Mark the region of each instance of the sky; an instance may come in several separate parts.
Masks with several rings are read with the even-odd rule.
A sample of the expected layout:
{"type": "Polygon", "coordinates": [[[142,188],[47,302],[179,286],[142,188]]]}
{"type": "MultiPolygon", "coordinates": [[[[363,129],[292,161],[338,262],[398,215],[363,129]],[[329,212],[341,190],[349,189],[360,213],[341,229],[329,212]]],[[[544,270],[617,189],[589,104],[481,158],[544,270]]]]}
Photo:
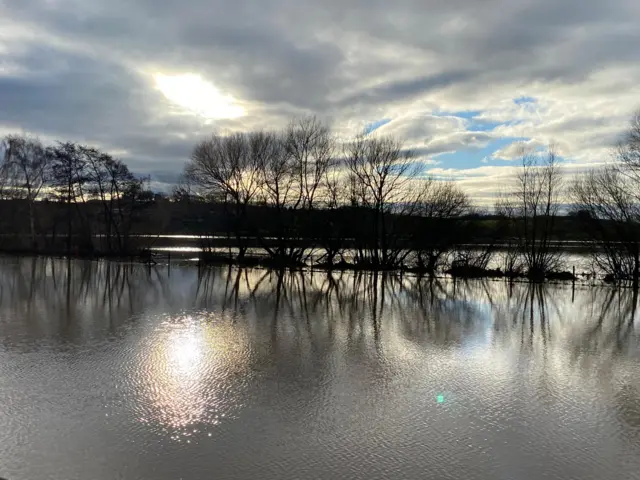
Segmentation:
{"type": "Polygon", "coordinates": [[[97,146],[123,159],[135,173],[150,175],[155,188],[165,189],[176,181],[195,143],[213,133],[284,127],[292,117],[313,114],[330,124],[343,139],[364,131],[397,137],[417,153],[428,174],[456,181],[479,203],[489,203],[511,176],[523,143],[533,148],[553,143],[568,172],[581,171],[609,160],[610,153],[640,102],[640,1],[634,0],[335,0],[0,0],[0,135],[19,131],[39,136],[43,141],[70,140],[97,146]]]}

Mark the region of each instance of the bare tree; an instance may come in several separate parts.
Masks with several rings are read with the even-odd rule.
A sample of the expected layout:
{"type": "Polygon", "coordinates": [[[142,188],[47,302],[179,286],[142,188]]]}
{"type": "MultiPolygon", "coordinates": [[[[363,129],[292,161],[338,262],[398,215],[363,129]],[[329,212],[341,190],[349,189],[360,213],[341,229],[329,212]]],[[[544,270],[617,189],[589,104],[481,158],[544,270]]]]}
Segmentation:
{"type": "Polygon", "coordinates": [[[38,139],[22,135],[8,135],[0,143],[0,148],[2,155],[0,169],[4,195],[17,200],[23,200],[28,204],[29,230],[32,248],[38,248],[37,235],[37,211],[35,203],[48,179],[49,171],[49,159],[46,149],[38,139]]]}
{"type": "MultiPolygon", "coordinates": [[[[65,208],[66,238],[67,255],[71,253],[72,247],[72,240],[75,232],[79,233],[84,249],[93,250],[90,223],[87,217],[87,210],[82,208],[88,198],[85,190],[87,185],[87,161],[84,150],[81,146],[71,142],[65,142],[49,148],[49,155],[51,159],[51,167],[52,171],[50,196],[55,200],[63,204],[65,208]]],[[[54,239],[57,225],[54,223],[54,239]]]]}
{"type": "Polygon", "coordinates": [[[640,205],[637,198],[637,185],[620,171],[620,165],[608,165],[602,169],[590,171],[574,180],[570,190],[575,216],[579,220],[593,245],[592,256],[595,265],[613,280],[619,281],[632,280],[636,285],[640,278],[640,205]]]}
{"type": "Polygon", "coordinates": [[[95,149],[81,148],[87,160],[89,185],[88,189],[92,198],[99,200],[102,212],[102,223],[109,253],[128,255],[134,251],[131,242],[134,227],[141,221],[141,212],[151,205],[153,196],[146,186],[148,179],[135,176],[123,162],[95,149]]]}
{"type": "Polygon", "coordinates": [[[105,240],[107,252],[127,255],[131,253],[131,238],[134,226],[141,220],[140,212],[152,202],[152,196],[145,186],[146,180],[135,176],[123,162],[95,148],[68,142],[49,148],[53,174],[52,191],[54,199],[64,204],[66,208],[67,232],[67,252],[71,251],[73,238],[77,236],[84,253],[93,253],[93,217],[97,217],[105,240]],[[89,201],[98,201],[99,211],[96,215],[91,215],[93,210],[89,201]]]}
{"type": "Polygon", "coordinates": [[[619,145],[616,152],[616,159],[619,163],[621,172],[632,180],[635,184],[640,185],[640,109],[633,116],[628,130],[619,145]]]}
{"type": "Polygon", "coordinates": [[[261,204],[268,207],[268,218],[261,218],[264,228],[255,228],[255,233],[271,260],[283,264],[301,264],[309,259],[314,242],[309,232],[312,228],[312,213],[327,193],[326,181],[328,173],[332,167],[335,142],[329,128],[312,116],[295,120],[280,134],[270,134],[257,143],[258,160],[257,164],[260,171],[260,189],[257,195],[261,204]],[[273,233],[271,240],[264,240],[260,232],[266,229],[273,233]]]}
{"type": "Polygon", "coordinates": [[[552,242],[560,206],[560,195],[562,187],[562,174],[554,151],[551,146],[546,154],[535,152],[523,153],[522,160],[522,165],[516,176],[515,188],[506,199],[503,211],[510,215],[514,226],[518,241],[518,249],[529,278],[538,280],[544,278],[546,274],[559,266],[561,253],[552,247],[552,242]]]}
{"type": "Polygon", "coordinates": [[[191,202],[197,199],[197,195],[192,184],[191,183],[190,179],[185,178],[182,174],[178,181],[173,187],[170,195],[171,201],[179,203],[180,202],[191,202]]]}
{"type": "Polygon", "coordinates": [[[317,208],[318,204],[333,207],[331,196],[335,194],[335,185],[328,185],[330,171],[336,166],[335,158],[336,142],[329,126],[320,122],[316,117],[311,116],[294,119],[285,130],[283,136],[283,153],[286,157],[295,176],[293,191],[297,193],[297,199],[289,205],[286,212],[286,218],[290,235],[297,237],[295,242],[299,244],[286,254],[295,261],[305,262],[311,258],[316,244],[317,236],[312,233],[317,227],[316,222],[318,217],[317,208]],[[297,214],[299,210],[305,210],[305,215],[297,214]],[[304,236],[308,241],[301,241],[304,236]]]}
{"type": "Polygon", "coordinates": [[[466,223],[463,217],[471,213],[471,203],[469,198],[455,183],[428,178],[422,181],[422,189],[417,198],[416,207],[409,213],[417,217],[413,223],[413,244],[419,269],[434,274],[442,262],[445,255],[450,252],[460,243],[464,240],[462,233],[466,223]]]}
{"type": "Polygon", "coordinates": [[[395,259],[390,255],[389,217],[400,206],[414,203],[413,193],[408,187],[410,183],[421,170],[419,165],[413,161],[414,156],[412,152],[404,150],[400,141],[390,138],[381,138],[362,135],[346,146],[345,153],[346,162],[349,172],[350,197],[352,206],[361,208],[368,218],[358,234],[365,237],[359,246],[356,261],[365,264],[370,264],[375,268],[392,268],[395,259]]]}
{"type": "Polygon", "coordinates": [[[521,255],[521,245],[518,228],[517,207],[512,197],[509,193],[504,193],[499,196],[494,208],[497,216],[496,229],[498,233],[503,238],[501,268],[507,276],[512,278],[521,275],[524,268],[523,259],[521,255]]]}
{"type": "Polygon", "coordinates": [[[295,157],[287,146],[287,137],[279,135],[272,138],[261,163],[263,186],[260,196],[263,204],[273,209],[269,219],[275,238],[275,245],[263,240],[263,247],[272,260],[283,263],[298,263],[302,262],[305,249],[305,245],[300,245],[299,225],[297,215],[305,203],[305,186],[301,180],[300,165],[295,157]]]}
{"type": "Polygon", "coordinates": [[[302,208],[313,210],[317,194],[323,185],[328,171],[334,162],[335,142],[329,127],[323,124],[315,117],[304,117],[295,120],[289,125],[284,134],[284,145],[286,154],[290,157],[293,169],[297,172],[299,179],[300,198],[302,202],[302,208]]]}
{"type": "Polygon", "coordinates": [[[324,187],[322,198],[322,210],[324,215],[317,221],[314,229],[316,233],[314,237],[320,247],[325,251],[320,261],[331,268],[339,255],[341,261],[345,261],[343,254],[345,247],[346,238],[349,234],[346,228],[347,222],[345,218],[347,211],[345,205],[348,195],[348,180],[344,170],[339,167],[336,161],[325,174],[324,187]]]}
{"type": "Polygon", "coordinates": [[[245,239],[247,224],[247,206],[255,199],[261,188],[262,176],[262,166],[275,139],[273,134],[260,132],[246,134],[239,133],[228,136],[214,136],[199,143],[194,149],[190,160],[185,168],[185,177],[188,183],[196,188],[201,195],[222,201],[225,207],[225,212],[231,219],[231,227],[236,239],[239,259],[243,258],[247,249],[245,239]]]}
{"type": "Polygon", "coordinates": [[[0,200],[5,200],[10,198],[8,187],[8,176],[9,172],[5,165],[4,160],[0,165],[0,200]]]}
{"type": "Polygon", "coordinates": [[[640,112],[633,117],[628,131],[614,153],[614,161],[603,168],[592,170],[574,180],[570,190],[574,213],[583,226],[593,246],[592,255],[595,264],[613,281],[632,281],[636,289],[640,283],[640,112]]]}

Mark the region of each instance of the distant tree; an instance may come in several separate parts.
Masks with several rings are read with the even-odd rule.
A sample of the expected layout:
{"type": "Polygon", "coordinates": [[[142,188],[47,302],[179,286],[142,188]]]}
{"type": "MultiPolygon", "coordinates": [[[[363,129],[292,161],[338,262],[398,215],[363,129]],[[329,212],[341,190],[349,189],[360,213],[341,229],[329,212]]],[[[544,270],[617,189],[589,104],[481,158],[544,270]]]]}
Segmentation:
{"type": "Polygon", "coordinates": [[[640,109],[633,116],[627,131],[623,138],[619,144],[615,155],[616,159],[620,164],[620,171],[627,176],[637,184],[640,184],[640,109]]]}
{"type": "Polygon", "coordinates": [[[247,229],[248,206],[256,197],[261,188],[262,176],[262,165],[268,152],[275,140],[274,135],[267,133],[257,132],[248,134],[239,133],[228,136],[215,135],[197,144],[185,169],[184,176],[187,183],[198,194],[205,197],[222,201],[225,207],[225,211],[230,221],[230,230],[234,233],[238,249],[238,258],[243,259],[247,248],[244,237],[247,229]]]}
{"type": "Polygon", "coordinates": [[[275,208],[275,223],[277,230],[277,248],[265,248],[270,256],[280,261],[298,263],[308,260],[314,245],[313,239],[302,233],[312,231],[313,213],[319,204],[326,203],[334,205],[329,197],[335,193],[327,183],[329,174],[335,165],[335,157],[336,143],[330,128],[314,117],[304,117],[293,120],[274,144],[262,164],[263,174],[263,197],[266,204],[275,208]],[[299,215],[300,211],[305,211],[306,215],[299,215]]]}
{"type": "Polygon", "coordinates": [[[177,184],[172,187],[171,193],[169,197],[170,201],[175,202],[193,202],[198,200],[198,196],[194,189],[189,180],[184,177],[183,174],[177,184]]]}
{"type": "Polygon", "coordinates": [[[640,284],[640,112],[633,117],[628,131],[614,153],[613,161],[601,169],[594,169],[575,178],[570,190],[574,213],[583,226],[585,232],[595,248],[591,251],[594,262],[610,279],[618,281],[632,281],[636,289],[640,284]]]}
{"type": "Polygon", "coordinates": [[[512,192],[502,192],[499,196],[494,206],[496,217],[496,230],[500,232],[503,240],[503,247],[501,267],[508,276],[512,277],[521,275],[525,267],[522,255],[522,245],[519,222],[516,203],[512,197],[512,192]]]}
{"type": "Polygon", "coordinates": [[[411,213],[418,218],[413,223],[413,244],[417,259],[418,267],[433,274],[441,264],[445,255],[452,251],[455,247],[465,241],[464,234],[467,222],[464,217],[472,211],[469,197],[454,183],[428,178],[422,181],[422,190],[417,199],[416,207],[411,213]]]}
{"type": "Polygon", "coordinates": [[[126,255],[132,252],[131,238],[135,227],[142,219],[141,215],[154,201],[154,194],[147,188],[148,178],[138,177],[132,173],[124,162],[98,150],[85,148],[84,152],[88,167],[89,190],[91,197],[100,201],[102,213],[102,223],[109,252],[126,255]]]}
{"type": "Polygon", "coordinates": [[[274,135],[270,142],[260,165],[261,169],[262,185],[260,196],[262,203],[272,209],[269,219],[269,228],[273,234],[275,243],[269,242],[263,242],[263,247],[267,253],[273,260],[283,263],[301,263],[305,248],[295,243],[299,238],[299,226],[296,215],[302,208],[304,200],[304,188],[301,182],[300,169],[295,157],[286,149],[286,138],[280,135],[274,135]]]}
{"type": "Polygon", "coordinates": [[[631,280],[637,283],[640,278],[640,207],[635,190],[637,188],[630,179],[621,172],[618,165],[609,165],[599,170],[592,170],[574,180],[570,192],[575,208],[582,212],[578,218],[589,238],[597,247],[591,252],[595,265],[613,279],[618,281],[631,280]]]}
{"type": "Polygon", "coordinates": [[[324,214],[322,220],[316,223],[314,229],[316,243],[325,251],[320,261],[332,267],[338,256],[344,261],[343,255],[347,238],[349,234],[347,217],[349,210],[345,208],[348,195],[348,180],[343,168],[337,168],[339,163],[335,162],[325,173],[324,188],[321,205],[324,214]]]}
{"type": "Polygon", "coordinates": [[[3,196],[13,199],[26,201],[28,209],[29,231],[32,248],[38,249],[37,232],[37,211],[35,203],[39,197],[49,177],[50,165],[46,149],[38,139],[23,135],[7,135],[0,143],[0,183],[2,187],[3,196]]]}
{"type": "Polygon", "coordinates": [[[63,204],[65,208],[66,238],[67,255],[72,252],[74,234],[78,234],[82,244],[83,249],[93,250],[91,225],[87,216],[87,208],[82,208],[87,197],[87,186],[88,180],[86,149],[80,145],[70,142],[64,142],[48,148],[48,154],[51,160],[51,169],[52,173],[50,197],[56,201],[63,204]]]}
{"type": "Polygon", "coordinates": [[[334,164],[334,159],[336,144],[329,126],[323,124],[315,117],[302,117],[291,122],[284,134],[284,150],[287,156],[291,158],[292,168],[299,177],[300,198],[304,209],[313,209],[317,195],[325,185],[326,177],[328,172],[334,164]]]}
{"type": "Polygon", "coordinates": [[[415,194],[408,188],[411,182],[420,171],[420,166],[415,162],[413,153],[403,149],[402,142],[392,138],[381,138],[362,135],[346,146],[344,155],[349,174],[349,194],[351,206],[362,210],[361,222],[354,226],[354,235],[358,243],[356,259],[360,263],[369,264],[375,268],[392,268],[397,261],[397,255],[393,254],[392,238],[389,231],[390,224],[389,219],[392,214],[415,203],[415,194]]]}
{"type": "Polygon", "coordinates": [[[73,239],[76,235],[80,241],[82,249],[90,253],[93,249],[93,220],[90,215],[92,209],[89,204],[97,201],[98,209],[96,218],[108,252],[126,255],[131,253],[131,237],[134,227],[141,219],[141,212],[153,202],[153,195],[146,186],[147,180],[133,175],[125,163],[95,148],[68,142],[59,144],[49,149],[53,169],[52,197],[66,206],[67,239],[67,250],[71,252],[73,239]]]}
{"type": "Polygon", "coordinates": [[[503,200],[499,207],[500,213],[511,222],[517,241],[517,250],[528,276],[532,279],[542,279],[549,271],[558,268],[561,254],[558,250],[553,248],[551,243],[554,235],[560,206],[560,196],[562,189],[562,174],[554,151],[551,146],[546,153],[524,152],[522,156],[522,164],[516,176],[515,187],[503,200]]]}

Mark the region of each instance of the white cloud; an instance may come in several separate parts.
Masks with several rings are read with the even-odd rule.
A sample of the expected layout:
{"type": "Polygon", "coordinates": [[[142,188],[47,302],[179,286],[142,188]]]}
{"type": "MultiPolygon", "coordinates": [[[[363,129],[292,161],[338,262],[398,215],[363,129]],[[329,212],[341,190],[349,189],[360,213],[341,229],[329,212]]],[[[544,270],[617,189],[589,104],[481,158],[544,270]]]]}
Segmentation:
{"type": "MultiPolygon", "coordinates": [[[[282,127],[293,114],[313,113],[332,121],[340,135],[352,135],[374,120],[391,119],[377,133],[399,136],[427,162],[438,162],[446,170],[442,153],[483,148],[496,138],[527,138],[532,145],[556,144],[559,154],[577,166],[604,161],[635,107],[640,105],[640,3],[635,0],[485,0],[435,0],[426,8],[422,0],[400,0],[396,2],[283,0],[269,2],[192,0],[187,8],[178,0],[5,0],[0,5],[0,130],[27,130],[45,137],[85,141],[127,153],[125,158],[136,170],[168,178],[178,173],[195,139],[212,131],[282,127]],[[154,72],[180,76],[191,73],[211,85],[210,90],[186,87],[169,99],[155,88],[154,72]],[[498,125],[493,131],[469,133],[469,121],[437,112],[480,111],[477,120],[498,125]],[[194,111],[195,115],[176,115],[176,102],[194,111]],[[532,97],[535,102],[513,102],[518,97],[532,97]]],[[[478,158],[478,172],[456,171],[461,182],[478,192],[494,192],[510,165],[491,167],[478,158]]],[[[514,144],[483,160],[516,158],[514,144]]]]}
{"type": "Polygon", "coordinates": [[[521,159],[525,154],[547,146],[543,143],[534,139],[522,141],[515,141],[504,147],[499,149],[492,154],[492,158],[500,160],[511,161],[521,159]]]}
{"type": "MultiPolygon", "coordinates": [[[[486,207],[493,207],[496,200],[500,194],[506,193],[515,186],[516,176],[520,168],[517,163],[503,166],[484,165],[476,168],[462,169],[447,168],[441,167],[427,169],[426,174],[442,180],[454,181],[473,199],[476,204],[486,207]]],[[[592,168],[599,168],[607,162],[593,163],[579,163],[575,162],[563,164],[560,170],[563,176],[563,195],[566,194],[566,188],[576,176],[592,168]]]]}

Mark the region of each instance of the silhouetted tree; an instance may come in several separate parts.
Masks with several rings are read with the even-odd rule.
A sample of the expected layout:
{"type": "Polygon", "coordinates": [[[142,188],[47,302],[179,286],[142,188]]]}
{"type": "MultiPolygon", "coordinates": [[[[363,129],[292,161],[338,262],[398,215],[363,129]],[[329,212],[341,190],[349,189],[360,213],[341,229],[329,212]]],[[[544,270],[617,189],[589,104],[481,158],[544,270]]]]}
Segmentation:
{"type": "Polygon", "coordinates": [[[49,173],[49,159],[46,149],[38,139],[23,135],[7,135],[0,143],[0,182],[2,186],[3,196],[16,200],[22,200],[26,202],[28,210],[29,228],[30,239],[32,248],[38,249],[37,232],[37,211],[35,203],[48,179],[49,173]]]}
{"type": "Polygon", "coordinates": [[[595,264],[611,279],[615,281],[631,280],[634,286],[638,287],[640,278],[640,114],[636,114],[632,121],[629,131],[615,152],[613,162],[600,169],[594,169],[576,178],[570,188],[570,193],[576,218],[581,222],[593,246],[592,255],[595,264]]]}
{"type": "Polygon", "coordinates": [[[348,196],[348,182],[346,173],[336,161],[325,174],[324,191],[322,198],[322,205],[325,215],[319,218],[313,229],[315,233],[314,237],[319,247],[325,251],[320,261],[331,267],[339,255],[343,262],[346,238],[349,234],[347,214],[349,210],[344,206],[348,196]]]}
{"type": "Polygon", "coordinates": [[[258,196],[261,204],[270,207],[269,219],[261,219],[261,227],[256,230],[263,248],[273,261],[284,264],[300,264],[307,260],[314,245],[311,236],[306,234],[312,226],[308,223],[312,217],[309,213],[316,210],[316,204],[327,194],[325,182],[327,175],[333,164],[334,140],[329,127],[323,124],[313,117],[306,117],[292,121],[282,134],[271,134],[265,136],[260,149],[261,155],[258,163],[261,173],[261,187],[258,196]],[[269,222],[268,228],[272,233],[272,238],[267,242],[259,233],[266,228],[265,221],[269,222]]]}
{"type": "Polygon", "coordinates": [[[403,149],[401,141],[391,138],[381,138],[361,135],[354,141],[348,144],[345,149],[346,164],[349,172],[349,194],[351,206],[362,210],[361,222],[353,227],[357,243],[356,262],[379,268],[391,268],[396,266],[397,256],[392,255],[391,239],[389,233],[389,216],[408,205],[415,205],[415,194],[408,188],[410,183],[419,172],[421,167],[413,160],[414,154],[403,149]]]}
{"type": "Polygon", "coordinates": [[[148,179],[136,177],[123,162],[95,149],[86,149],[85,153],[87,160],[89,176],[89,190],[91,197],[99,200],[101,206],[103,231],[109,252],[126,255],[132,253],[131,236],[135,226],[141,219],[141,215],[154,201],[153,194],[146,187],[148,179]]]}
{"type": "Polygon", "coordinates": [[[95,233],[92,228],[91,209],[87,203],[96,201],[99,207],[96,215],[100,229],[99,233],[104,236],[104,243],[108,253],[131,254],[132,245],[130,241],[134,226],[139,221],[141,212],[153,202],[153,195],[145,186],[146,179],[136,177],[123,162],[97,149],[68,142],[49,148],[49,154],[52,159],[53,180],[52,184],[53,198],[65,205],[67,225],[67,251],[71,251],[73,234],[78,236],[84,251],[91,253],[94,248],[92,239],[95,233]]]}
{"type": "Polygon", "coordinates": [[[86,209],[81,208],[87,199],[86,189],[88,180],[87,163],[87,158],[88,149],[72,142],[65,142],[49,148],[48,153],[51,160],[52,175],[51,180],[51,191],[50,196],[56,201],[65,205],[66,241],[67,254],[71,254],[74,232],[79,233],[83,249],[93,250],[90,225],[86,209]]]}
{"type": "Polygon", "coordinates": [[[300,240],[296,215],[304,205],[305,191],[301,181],[300,165],[297,160],[286,148],[286,137],[278,135],[272,137],[260,166],[262,171],[262,189],[259,195],[263,204],[273,209],[269,219],[276,244],[272,246],[271,242],[263,241],[263,247],[270,257],[277,262],[290,263],[301,263],[305,247],[298,245],[293,245],[294,241],[300,240]]]}
{"type": "Polygon", "coordinates": [[[262,179],[262,167],[275,141],[274,134],[257,132],[248,134],[239,133],[225,137],[216,135],[199,143],[195,148],[185,169],[185,177],[190,185],[194,187],[196,192],[208,198],[221,200],[225,207],[225,211],[230,221],[230,227],[236,238],[239,259],[243,258],[247,248],[244,238],[247,228],[247,209],[260,190],[262,179]]]}
{"type": "Polygon", "coordinates": [[[516,248],[528,276],[532,279],[543,279],[546,274],[559,266],[560,252],[551,246],[560,206],[559,197],[562,187],[562,174],[552,147],[545,154],[534,152],[524,152],[522,156],[522,165],[516,176],[515,188],[502,201],[498,208],[502,216],[509,219],[517,241],[516,248]]]}
{"type": "Polygon", "coordinates": [[[292,167],[299,177],[299,192],[302,203],[302,208],[312,210],[317,196],[325,184],[327,173],[334,164],[335,142],[329,127],[323,124],[314,117],[304,117],[292,121],[286,130],[284,136],[284,152],[291,159],[292,167]]]}
{"type": "Polygon", "coordinates": [[[410,213],[418,218],[413,223],[413,245],[416,255],[419,268],[433,274],[441,263],[444,256],[465,240],[463,235],[466,222],[463,217],[471,212],[471,203],[469,197],[456,185],[450,182],[440,181],[430,178],[421,181],[422,189],[417,199],[416,206],[410,213]]]}

